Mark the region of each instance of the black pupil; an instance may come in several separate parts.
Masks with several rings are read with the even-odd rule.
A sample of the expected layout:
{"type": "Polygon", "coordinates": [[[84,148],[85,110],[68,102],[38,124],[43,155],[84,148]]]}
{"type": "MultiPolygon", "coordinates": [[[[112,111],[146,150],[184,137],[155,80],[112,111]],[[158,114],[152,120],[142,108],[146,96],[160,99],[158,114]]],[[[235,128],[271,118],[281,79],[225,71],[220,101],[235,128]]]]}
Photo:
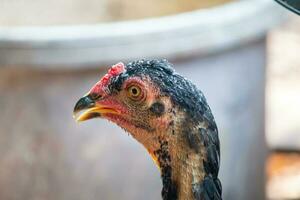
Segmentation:
{"type": "Polygon", "coordinates": [[[138,93],[138,92],[137,88],[132,88],[132,90],[131,90],[133,95],[137,95],[138,93]]]}

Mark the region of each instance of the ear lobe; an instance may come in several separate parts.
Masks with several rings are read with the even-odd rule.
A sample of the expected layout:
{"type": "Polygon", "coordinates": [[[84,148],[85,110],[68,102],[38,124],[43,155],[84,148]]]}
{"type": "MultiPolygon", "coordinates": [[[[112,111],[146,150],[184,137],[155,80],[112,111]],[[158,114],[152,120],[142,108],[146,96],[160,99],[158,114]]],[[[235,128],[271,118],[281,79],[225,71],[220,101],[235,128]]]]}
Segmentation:
{"type": "Polygon", "coordinates": [[[160,115],[164,114],[165,110],[165,107],[163,103],[160,102],[156,102],[152,104],[150,108],[150,111],[157,116],[162,116],[160,115]]]}

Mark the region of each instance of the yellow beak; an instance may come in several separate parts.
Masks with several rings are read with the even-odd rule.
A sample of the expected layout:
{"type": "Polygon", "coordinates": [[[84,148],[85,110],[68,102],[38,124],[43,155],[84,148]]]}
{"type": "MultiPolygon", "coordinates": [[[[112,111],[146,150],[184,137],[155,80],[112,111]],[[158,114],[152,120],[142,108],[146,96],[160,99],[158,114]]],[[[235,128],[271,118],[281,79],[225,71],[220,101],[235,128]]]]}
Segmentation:
{"type": "Polygon", "coordinates": [[[96,104],[94,100],[87,95],[87,96],[81,98],[76,104],[74,108],[73,115],[74,119],[78,122],[85,121],[93,118],[97,118],[103,116],[103,114],[111,113],[112,114],[118,114],[117,110],[114,109],[107,106],[100,105],[99,103],[96,104]]]}

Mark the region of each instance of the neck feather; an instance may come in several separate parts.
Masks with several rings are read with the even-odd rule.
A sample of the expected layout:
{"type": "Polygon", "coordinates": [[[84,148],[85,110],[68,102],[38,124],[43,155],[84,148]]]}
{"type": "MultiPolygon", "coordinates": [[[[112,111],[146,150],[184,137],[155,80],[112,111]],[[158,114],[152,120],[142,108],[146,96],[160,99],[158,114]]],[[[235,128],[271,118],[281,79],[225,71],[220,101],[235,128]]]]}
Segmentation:
{"type": "Polygon", "coordinates": [[[219,159],[218,140],[214,141],[210,138],[208,134],[216,134],[217,138],[217,132],[212,132],[207,123],[203,123],[185,122],[185,126],[180,125],[175,123],[172,129],[169,130],[172,137],[165,138],[159,138],[159,148],[153,152],[157,160],[161,170],[161,174],[163,185],[162,194],[163,200],[205,200],[214,199],[218,200],[221,199],[221,185],[218,178],[217,178],[219,166],[219,159]],[[180,128],[182,127],[193,127],[191,128],[180,128]]]}

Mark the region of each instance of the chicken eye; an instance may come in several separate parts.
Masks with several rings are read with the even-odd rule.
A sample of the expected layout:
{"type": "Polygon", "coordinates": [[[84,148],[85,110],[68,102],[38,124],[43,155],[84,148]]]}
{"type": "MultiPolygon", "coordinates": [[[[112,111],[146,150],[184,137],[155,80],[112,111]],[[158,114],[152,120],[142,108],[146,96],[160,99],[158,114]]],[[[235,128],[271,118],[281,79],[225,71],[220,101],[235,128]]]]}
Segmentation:
{"type": "Polygon", "coordinates": [[[128,87],[127,92],[129,97],[134,100],[141,100],[142,98],[142,92],[141,88],[135,85],[128,87]]]}

